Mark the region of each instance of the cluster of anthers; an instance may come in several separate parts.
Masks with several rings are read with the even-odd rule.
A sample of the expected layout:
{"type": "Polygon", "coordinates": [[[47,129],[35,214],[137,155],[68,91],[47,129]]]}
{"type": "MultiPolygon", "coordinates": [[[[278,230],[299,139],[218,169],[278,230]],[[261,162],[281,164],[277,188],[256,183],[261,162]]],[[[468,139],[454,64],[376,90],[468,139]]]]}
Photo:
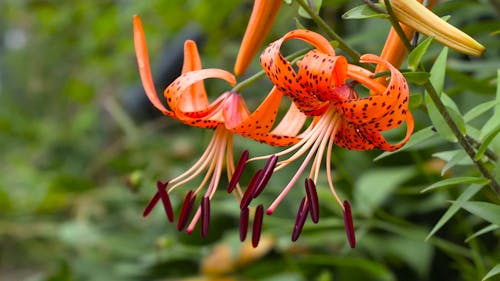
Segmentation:
{"type": "Polygon", "coordinates": [[[413,117],[408,109],[409,93],[408,86],[402,74],[386,60],[371,54],[362,55],[360,63],[381,65],[391,73],[387,82],[374,78],[374,73],[357,65],[349,64],[345,57],[337,55],[328,40],[316,33],[305,30],[297,30],[290,32],[267,47],[260,57],[260,63],[274,86],[262,103],[252,112],[248,109],[242,96],[234,92],[226,92],[210,103],[204,88],[203,80],[209,78],[223,79],[231,85],[237,83],[234,75],[222,69],[203,69],[195,43],[191,40],[185,43],[183,71],[181,75],[165,89],[164,94],[168,109],[160,101],[153,85],[144,35],[140,20],[136,15],[134,19],[134,37],[137,58],[143,86],[151,103],[164,114],[191,126],[213,129],[214,135],[205,152],[195,164],[184,173],[164,183],[158,180],[156,193],[145,209],[144,216],[148,215],[156,204],[161,201],[169,221],[174,222],[174,211],[168,194],[198,177],[202,177],[201,184],[186,194],[177,220],[177,229],[192,233],[199,221],[202,237],[207,235],[210,222],[210,203],[219,185],[222,172],[226,170],[229,183],[226,191],[234,194],[240,203],[240,237],[242,241],[246,239],[250,218],[250,210],[254,210],[252,230],[252,243],[255,248],[259,242],[264,214],[264,205],[251,206],[252,200],[261,194],[273,174],[296,161],[301,163],[288,183],[266,210],[267,215],[271,215],[310,166],[310,171],[304,177],[305,194],[298,208],[291,240],[298,239],[308,215],[314,224],[319,222],[319,202],[316,186],[323,160],[325,161],[327,182],[333,196],[343,212],[348,241],[351,247],[355,246],[354,227],[349,203],[339,197],[335,190],[331,173],[331,160],[333,144],[349,149],[360,150],[380,149],[387,151],[396,150],[405,144],[413,131],[413,117]],[[273,146],[288,147],[275,154],[249,158],[249,151],[244,151],[235,165],[233,154],[233,137],[234,133],[273,146]],[[295,70],[280,52],[281,45],[288,39],[299,39],[315,47],[298,62],[295,70]],[[256,172],[244,189],[238,182],[248,162],[266,159],[266,166],[256,172]],[[397,144],[388,143],[381,133],[397,127],[406,122],[407,136],[397,144]],[[286,114],[277,122],[278,109],[285,95],[292,102],[286,114]],[[352,85],[361,84],[371,92],[368,97],[359,97],[352,85]],[[196,206],[197,198],[201,198],[196,206]]]}

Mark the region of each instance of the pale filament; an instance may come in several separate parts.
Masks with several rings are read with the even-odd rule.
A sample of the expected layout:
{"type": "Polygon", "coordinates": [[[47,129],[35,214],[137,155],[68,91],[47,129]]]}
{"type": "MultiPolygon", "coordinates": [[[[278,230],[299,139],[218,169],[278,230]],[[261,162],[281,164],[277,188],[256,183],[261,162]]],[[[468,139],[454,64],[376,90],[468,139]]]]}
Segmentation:
{"type": "MultiPolygon", "coordinates": [[[[320,152],[323,152],[326,144],[326,140],[324,139],[329,139],[332,134],[336,130],[337,124],[337,119],[335,116],[336,109],[332,106],[321,118],[321,120],[316,124],[318,133],[313,134],[314,138],[310,139],[310,141],[313,141],[312,148],[310,144],[308,144],[309,153],[306,156],[304,160],[291,180],[278,196],[267,210],[267,214],[271,214],[281,201],[285,198],[287,194],[297,181],[309,163],[312,157],[316,155],[315,162],[319,165],[321,161],[321,157],[320,152]],[[321,146],[320,150],[317,148],[321,146]],[[317,159],[319,156],[319,160],[317,159]]],[[[301,149],[292,156],[293,157],[298,158],[305,152],[301,149]]]]}
{"type": "Polygon", "coordinates": [[[336,137],[336,132],[338,128],[336,127],[329,139],[327,151],[326,161],[326,165],[327,179],[329,186],[330,189],[334,197],[338,203],[341,207],[343,211],[345,211],[344,206],[337,193],[334,187],[331,172],[331,156],[335,135],[336,137]]]}
{"type": "MultiPolygon", "coordinates": [[[[215,148],[215,157],[212,161],[212,165],[206,175],[204,180],[195,192],[196,195],[206,184],[206,180],[211,176],[211,180],[205,195],[212,199],[216,191],[219,184],[224,164],[224,156],[226,149],[226,145],[229,141],[233,135],[228,131],[223,129],[219,140],[215,148]]],[[[201,206],[199,206],[188,227],[186,231],[190,233],[193,231],[201,215],[201,206]]]]}
{"type": "Polygon", "coordinates": [[[220,142],[220,138],[225,136],[220,136],[221,132],[223,133],[225,130],[224,126],[218,126],[215,131],[214,135],[206,150],[196,163],[192,167],[182,174],[171,180],[170,179],[170,183],[177,183],[169,188],[168,192],[171,192],[181,185],[191,180],[196,177],[207,168],[207,167],[212,161],[216,152],[218,146],[220,142]]]}

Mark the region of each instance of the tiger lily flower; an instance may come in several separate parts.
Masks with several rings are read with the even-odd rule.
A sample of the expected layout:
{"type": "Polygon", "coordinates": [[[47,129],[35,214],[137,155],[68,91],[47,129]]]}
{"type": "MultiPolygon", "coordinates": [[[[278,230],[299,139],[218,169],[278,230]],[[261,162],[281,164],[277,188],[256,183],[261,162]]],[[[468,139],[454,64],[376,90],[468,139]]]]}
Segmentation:
{"type": "MultiPolygon", "coordinates": [[[[186,184],[195,178],[205,173],[201,184],[194,190],[189,191],[184,199],[178,220],[177,227],[179,231],[187,227],[187,232],[191,234],[201,218],[201,233],[204,238],[208,233],[210,214],[210,202],[218,187],[224,166],[229,180],[228,193],[237,190],[235,195],[239,200],[243,200],[244,195],[238,183],[249,156],[248,151],[243,152],[236,166],[234,164],[233,149],[232,151],[234,133],[265,143],[284,146],[297,142],[297,138],[288,136],[294,130],[294,126],[283,126],[297,119],[295,107],[291,106],[290,114],[286,115],[278,125],[273,129],[279,105],[283,95],[274,88],[262,103],[254,112],[250,113],[243,99],[239,94],[231,92],[223,93],[210,104],[202,80],[209,78],[216,78],[224,80],[234,86],[236,79],[230,72],[218,69],[202,69],[200,57],[195,43],[189,40],[185,43],[182,75],[175,80],[165,89],[164,93],[169,109],[164,106],[158,97],[153,82],[145,38],[139,16],[134,16],[134,42],[141,80],[147,96],[152,104],[165,115],[178,120],[188,125],[203,128],[214,129],[214,135],[206,150],[197,162],[184,173],[164,183],[158,180],[157,191],[145,209],[143,215],[147,216],[161,199],[169,222],[174,222],[174,214],[169,194],[179,187],[186,184]],[[197,197],[205,189],[200,205],[193,216],[191,223],[187,224],[197,197]]],[[[263,206],[259,205],[255,210],[252,241],[255,248],[258,244],[262,225],[263,213],[263,206]]],[[[243,211],[241,228],[248,225],[248,207],[243,211]]]]}
{"type": "Polygon", "coordinates": [[[283,0],[255,0],[248,25],[243,38],[237,57],[234,68],[234,72],[236,76],[242,75],[246,70],[252,59],[262,44],[266,36],[269,32],[276,16],[279,10],[283,0]]]}
{"type": "MultiPolygon", "coordinates": [[[[433,36],[435,40],[459,52],[470,55],[480,56],[485,52],[485,47],[468,35],[442,19],[416,0],[392,0],[390,1],[393,12],[399,21],[428,36],[433,36]]],[[[383,0],[379,1],[383,3],[383,0]]]]}
{"type": "MultiPolygon", "coordinates": [[[[262,54],[260,60],[265,72],[277,89],[290,98],[301,113],[312,118],[311,124],[300,136],[300,141],[287,149],[274,155],[279,157],[292,154],[286,159],[278,162],[274,171],[278,171],[298,159],[303,157],[301,164],[291,180],[267,210],[267,214],[272,214],[276,208],[295,184],[310,163],[311,171],[305,181],[306,194],[299,208],[291,240],[297,239],[309,212],[314,223],[319,221],[319,211],[315,185],[318,178],[323,157],[326,151],[326,167],[328,184],[333,195],[343,211],[347,235],[352,248],[355,244],[354,232],[349,202],[340,200],[335,190],[331,175],[331,156],[333,143],[348,149],[362,150],[379,149],[390,151],[400,148],[408,141],[414,126],[413,117],[408,109],[409,91],[406,81],[400,72],[393,66],[376,55],[368,54],[361,56],[360,63],[373,63],[385,65],[391,72],[389,85],[385,86],[374,79],[372,72],[358,66],[348,64],[345,57],[336,55],[328,40],[316,33],[306,30],[295,30],[269,45],[262,54]],[[294,70],[291,64],[280,53],[280,46],[288,39],[299,39],[311,44],[316,48],[305,55],[297,64],[298,70],[294,70]],[[398,127],[406,121],[406,136],[401,142],[394,144],[387,142],[381,132],[398,127]],[[349,81],[359,83],[371,90],[372,95],[368,97],[359,97],[349,81]]],[[[254,160],[270,158],[269,155],[250,159],[254,160]]]]}

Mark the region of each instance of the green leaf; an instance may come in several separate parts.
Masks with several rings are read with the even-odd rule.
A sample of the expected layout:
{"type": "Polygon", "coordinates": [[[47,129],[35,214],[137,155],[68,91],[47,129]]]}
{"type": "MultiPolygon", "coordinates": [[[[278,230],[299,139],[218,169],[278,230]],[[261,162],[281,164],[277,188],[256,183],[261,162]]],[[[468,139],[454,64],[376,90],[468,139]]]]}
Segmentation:
{"type": "MultiPolygon", "coordinates": [[[[429,116],[435,128],[442,137],[452,142],[456,142],[457,140],[455,135],[443,118],[429,95],[426,93],[425,100],[428,111],[429,116]]],[[[453,100],[442,91],[440,98],[453,121],[455,122],[462,134],[466,134],[466,129],[465,122],[457,106],[453,100]]]]}
{"type": "Polygon", "coordinates": [[[479,160],[483,157],[485,152],[488,148],[489,144],[493,141],[500,131],[500,124],[498,124],[496,128],[486,135],[482,141],[481,145],[480,146],[477,151],[477,153],[475,157],[475,160],[479,160]]]}
{"type": "Polygon", "coordinates": [[[429,117],[436,130],[439,134],[440,135],[447,140],[452,142],[456,142],[457,140],[455,136],[442,117],[434,103],[428,94],[426,94],[424,98],[426,105],[429,117]]]}
{"type": "Polygon", "coordinates": [[[432,129],[433,128],[429,126],[417,132],[413,133],[410,139],[409,140],[402,148],[395,151],[389,152],[384,152],[375,158],[374,161],[377,161],[388,156],[393,154],[402,152],[407,150],[416,145],[426,141],[433,137],[437,135],[436,134],[432,129]]]}
{"type": "Polygon", "coordinates": [[[451,205],[448,209],[434,226],[430,233],[426,236],[425,240],[428,240],[432,236],[448,222],[461,207],[462,204],[467,201],[471,198],[478,192],[483,188],[479,185],[470,185],[451,205]]]}
{"type": "MultiPolygon", "coordinates": [[[[387,14],[380,13],[376,11],[375,11],[365,4],[354,7],[342,15],[343,20],[344,19],[356,19],[377,18],[387,18],[390,16],[387,14]]],[[[379,7],[382,7],[382,5],[378,4],[373,4],[379,7]]]]}
{"type": "Polygon", "coordinates": [[[434,63],[430,73],[431,74],[430,81],[438,94],[440,97],[442,90],[443,92],[443,87],[445,78],[446,66],[447,59],[448,49],[447,47],[443,48],[443,49],[434,63]]]}
{"type": "Polygon", "coordinates": [[[466,202],[462,204],[462,208],[479,217],[480,217],[489,222],[500,226],[500,206],[495,204],[485,202],[477,201],[473,201],[471,202],[466,202]]]}
{"type": "Polygon", "coordinates": [[[408,66],[411,70],[416,71],[424,54],[425,54],[434,38],[432,37],[428,37],[423,41],[413,50],[411,52],[408,56],[408,66]]]}
{"type": "MultiPolygon", "coordinates": [[[[460,132],[464,135],[466,135],[466,125],[464,120],[463,117],[459,111],[452,107],[446,106],[446,110],[447,109],[449,114],[456,124],[460,132]]],[[[443,92],[442,98],[447,97],[443,92]]]]}
{"type": "Polygon", "coordinates": [[[493,115],[486,123],[483,127],[481,132],[486,134],[491,131],[497,126],[500,119],[500,69],[498,70],[497,71],[497,84],[496,97],[495,99],[497,102],[495,106],[493,115]]]}
{"type": "Polygon", "coordinates": [[[423,85],[429,79],[430,75],[428,72],[402,72],[403,76],[408,80],[406,81],[419,85],[423,85]]]}
{"type": "MultiPolygon", "coordinates": [[[[309,6],[317,13],[318,13],[322,5],[322,0],[313,0],[313,7],[309,6]]],[[[298,14],[302,17],[309,19],[311,19],[310,15],[301,7],[299,7],[298,12],[298,14]]],[[[309,1],[305,2],[308,3],[309,1]]]]}
{"type": "MultiPolygon", "coordinates": [[[[449,160],[443,168],[441,172],[441,176],[443,176],[448,170],[457,165],[461,163],[465,160],[467,160],[469,159],[467,153],[462,149],[460,149],[455,152],[455,153],[449,160]]],[[[467,161],[467,164],[470,164],[470,161],[467,161]]]]}
{"type": "Polygon", "coordinates": [[[493,231],[500,228],[500,226],[493,224],[491,224],[481,229],[468,237],[467,238],[465,241],[466,243],[475,238],[486,233],[493,231]]]}
{"type": "Polygon", "coordinates": [[[484,281],[496,275],[500,274],[500,264],[498,264],[490,270],[485,276],[482,280],[483,281],[484,281]]]}
{"type": "Polygon", "coordinates": [[[366,215],[371,215],[375,209],[382,205],[382,204],[399,185],[414,175],[416,171],[411,167],[402,167],[404,168],[381,169],[368,171],[361,176],[355,186],[354,193],[355,202],[358,210],[366,215]]]}
{"type": "Polygon", "coordinates": [[[409,100],[410,108],[413,109],[414,109],[418,107],[422,104],[423,100],[423,95],[419,94],[411,94],[410,97],[410,102],[409,100]]]}
{"type": "Polygon", "coordinates": [[[422,190],[421,193],[422,193],[439,188],[444,187],[461,184],[470,184],[474,183],[482,185],[489,183],[489,180],[479,177],[455,177],[453,178],[446,179],[435,183],[422,190]]]}
{"type": "Polygon", "coordinates": [[[485,102],[478,105],[473,108],[467,112],[464,116],[464,121],[469,122],[473,120],[479,116],[483,114],[492,108],[500,104],[500,100],[498,98],[497,100],[485,102]]]}

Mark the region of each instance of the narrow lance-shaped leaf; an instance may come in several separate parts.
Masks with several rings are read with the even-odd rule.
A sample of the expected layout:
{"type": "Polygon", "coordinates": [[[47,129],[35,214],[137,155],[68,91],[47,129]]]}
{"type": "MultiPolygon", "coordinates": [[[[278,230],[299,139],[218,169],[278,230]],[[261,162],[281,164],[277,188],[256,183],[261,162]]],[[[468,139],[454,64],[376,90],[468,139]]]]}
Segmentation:
{"type": "Polygon", "coordinates": [[[498,264],[490,270],[485,276],[482,280],[483,281],[484,281],[496,275],[500,274],[500,264],[498,264]]]}
{"type": "Polygon", "coordinates": [[[475,201],[471,202],[466,202],[462,204],[462,208],[479,217],[480,217],[489,222],[500,226],[500,206],[495,204],[485,202],[475,201]]]}
{"type": "Polygon", "coordinates": [[[411,70],[416,71],[424,54],[426,53],[431,43],[432,43],[433,37],[428,37],[423,41],[413,50],[409,53],[408,58],[408,66],[411,70]]]}
{"type": "Polygon", "coordinates": [[[454,185],[463,184],[470,184],[474,183],[481,184],[483,185],[488,183],[490,181],[486,179],[479,177],[454,177],[456,178],[451,178],[440,181],[433,184],[422,190],[421,193],[424,193],[428,191],[443,187],[446,187],[454,185]]]}
{"type": "Polygon", "coordinates": [[[439,220],[434,226],[430,233],[426,236],[425,240],[428,240],[432,236],[454,216],[456,212],[460,209],[462,204],[472,198],[475,194],[481,190],[482,186],[478,185],[471,185],[457,198],[439,220]]]}

